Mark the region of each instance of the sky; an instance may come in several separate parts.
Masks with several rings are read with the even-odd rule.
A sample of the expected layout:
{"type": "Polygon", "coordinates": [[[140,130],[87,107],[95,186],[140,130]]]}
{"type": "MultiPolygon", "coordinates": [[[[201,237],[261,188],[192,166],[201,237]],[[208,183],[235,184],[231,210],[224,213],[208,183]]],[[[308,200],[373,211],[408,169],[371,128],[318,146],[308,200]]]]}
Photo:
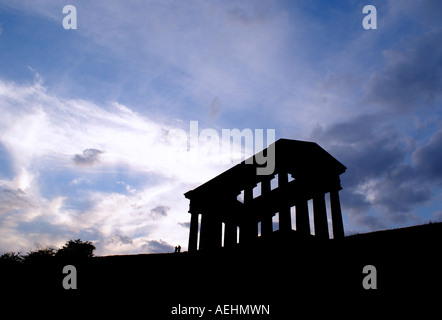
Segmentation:
{"type": "Polygon", "coordinates": [[[169,252],[178,244],[186,251],[190,217],[187,199],[182,195],[234,165],[212,161],[189,161],[184,131],[189,134],[191,121],[198,121],[198,130],[211,129],[221,134],[222,129],[274,129],[276,137],[316,142],[348,168],[341,178],[343,189],[340,193],[346,235],[442,220],[442,23],[439,15],[442,5],[439,0],[401,1],[352,0],[347,1],[287,0],[226,1],[206,0],[94,0],[0,0],[0,252],[13,251],[25,252],[45,247],[60,247],[69,239],[93,240],[98,255],[169,252]],[[364,29],[362,8],[374,4],[377,14],[377,29],[364,29]],[[65,29],[63,7],[71,4],[76,7],[77,29],[65,29]]]}

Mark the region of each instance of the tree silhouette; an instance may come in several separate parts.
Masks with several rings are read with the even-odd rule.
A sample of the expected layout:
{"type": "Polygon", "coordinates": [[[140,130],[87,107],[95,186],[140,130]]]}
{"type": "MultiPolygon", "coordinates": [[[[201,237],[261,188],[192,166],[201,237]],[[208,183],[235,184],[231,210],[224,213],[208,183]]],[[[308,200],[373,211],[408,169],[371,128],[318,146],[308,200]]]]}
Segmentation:
{"type": "Polygon", "coordinates": [[[0,265],[17,265],[22,263],[23,262],[23,258],[20,254],[22,253],[18,252],[6,252],[0,256],[0,265]]]}
{"type": "Polygon", "coordinates": [[[35,251],[31,251],[26,254],[23,258],[24,263],[44,263],[49,261],[55,256],[56,250],[53,248],[43,248],[35,251]]]}
{"type": "Polygon", "coordinates": [[[70,240],[61,248],[56,252],[55,257],[64,257],[77,258],[81,259],[93,257],[93,252],[96,248],[93,243],[88,241],[83,241],[79,239],[75,240],[70,240]]]}

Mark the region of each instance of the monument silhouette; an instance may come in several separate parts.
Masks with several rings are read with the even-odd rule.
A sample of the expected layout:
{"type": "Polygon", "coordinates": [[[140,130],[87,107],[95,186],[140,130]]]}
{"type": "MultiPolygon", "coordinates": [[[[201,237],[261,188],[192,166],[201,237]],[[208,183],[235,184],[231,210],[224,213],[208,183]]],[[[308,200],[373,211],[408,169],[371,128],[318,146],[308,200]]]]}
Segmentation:
{"type": "MultiPolygon", "coordinates": [[[[339,194],[341,189],[340,176],[347,168],[316,143],[284,139],[280,139],[262,151],[185,194],[190,201],[191,220],[188,251],[180,253],[180,245],[176,246],[176,253],[138,254],[106,256],[77,255],[77,250],[65,250],[64,254],[52,255],[46,259],[32,259],[24,263],[15,262],[17,255],[9,254],[10,261],[0,260],[0,290],[22,306],[23,301],[41,301],[39,306],[47,306],[47,301],[78,312],[83,316],[90,313],[91,297],[99,298],[98,308],[93,307],[102,319],[103,311],[115,316],[115,307],[120,306],[125,315],[130,312],[137,316],[142,312],[156,319],[199,319],[202,314],[175,314],[174,310],[198,310],[205,308],[204,318],[237,319],[238,310],[254,310],[257,306],[271,311],[265,315],[241,314],[243,319],[283,319],[325,310],[340,317],[351,305],[355,312],[347,312],[351,316],[372,311],[374,316],[389,307],[389,298],[404,299],[432,294],[442,286],[440,248],[442,241],[442,222],[345,236],[339,194]],[[74,266],[77,271],[76,289],[66,289],[65,266],[74,266]],[[262,175],[258,174],[264,154],[273,156],[274,169],[270,174],[262,175]],[[279,229],[274,231],[272,217],[279,215],[279,229]],[[331,205],[326,205],[326,197],[331,205]]],[[[91,253],[92,246],[85,246],[85,253],[91,253]]],[[[35,318],[36,309],[28,308],[35,318]]]]}
{"type": "Polygon", "coordinates": [[[295,207],[295,229],[298,236],[307,237],[311,236],[308,204],[309,200],[313,199],[313,213],[314,237],[321,239],[330,239],[326,209],[325,194],[329,193],[333,235],[334,239],[344,238],[344,230],[339,195],[341,189],[340,176],[347,168],[317,144],[312,142],[284,139],[279,139],[261,152],[269,156],[271,147],[275,167],[271,175],[259,175],[257,171],[258,166],[257,154],[245,160],[184,195],[191,201],[189,211],[191,215],[188,250],[192,252],[199,250],[211,250],[223,247],[228,248],[239,244],[243,246],[251,245],[258,239],[258,225],[261,224],[261,237],[264,241],[273,233],[272,217],[279,214],[279,233],[283,234],[292,232],[291,207],[295,207]],[[252,190],[258,186],[261,194],[255,197],[252,190]],[[270,182],[276,178],[273,190],[270,182]],[[243,193],[243,201],[237,198],[243,193]],[[224,227],[224,242],[221,241],[224,227]],[[201,216],[201,224],[199,227],[199,216],[201,216]],[[200,234],[198,244],[198,231],[200,234]]]}

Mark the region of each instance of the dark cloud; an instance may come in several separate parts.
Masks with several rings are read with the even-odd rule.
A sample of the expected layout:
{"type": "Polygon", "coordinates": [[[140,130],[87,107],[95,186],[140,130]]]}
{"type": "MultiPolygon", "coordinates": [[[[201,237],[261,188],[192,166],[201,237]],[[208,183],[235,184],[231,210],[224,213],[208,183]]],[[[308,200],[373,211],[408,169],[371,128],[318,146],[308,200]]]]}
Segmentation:
{"type": "Polygon", "coordinates": [[[438,211],[440,212],[435,212],[433,215],[435,221],[438,222],[442,222],[442,211],[438,211]]]}
{"type": "Polygon", "coordinates": [[[0,142],[0,178],[13,179],[14,175],[14,171],[13,160],[10,154],[4,144],[0,142]]]}
{"type": "Polygon", "coordinates": [[[421,175],[426,179],[437,182],[442,183],[442,131],[439,131],[431,138],[428,144],[424,146],[419,148],[414,152],[413,157],[413,161],[418,172],[421,175]]]}
{"type": "MultiPolygon", "coordinates": [[[[344,210],[355,224],[367,227],[373,230],[385,228],[395,225],[403,225],[416,222],[418,218],[411,212],[416,205],[421,205],[431,199],[431,186],[428,181],[423,179],[416,168],[406,161],[414,150],[410,150],[405,137],[401,136],[394,128],[385,125],[381,117],[368,117],[360,116],[348,122],[335,124],[325,129],[318,129],[313,133],[313,137],[349,169],[341,177],[343,188],[341,199],[344,210]],[[374,210],[375,214],[367,214],[374,210]]],[[[440,143],[438,139],[434,139],[429,148],[422,151],[416,156],[420,159],[429,157],[436,154],[440,143]]],[[[434,161],[435,166],[440,165],[434,161]]]]}
{"type": "Polygon", "coordinates": [[[407,48],[404,52],[392,51],[385,51],[388,61],[387,65],[381,72],[373,74],[368,84],[368,93],[365,100],[397,112],[406,112],[411,111],[433,102],[442,95],[442,40],[442,31],[438,30],[423,35],[416,39],[408,41],[407,48]]]}
{"type": "Polygon", "coordinates": [[[431,192],[429,187],[427,184],[423,184],[422,181],[411,166],[404,164],[398,164],[398,167],[390,171],[377,183],[373,186],[374,194],[374,203],[382,206],[388,210],[389,212],[394,214],[389,216],[393,222],[398,223],[405,222],[407,216],[401,216],[402,213],[410,212],[415,205],[424,203],[431,198],[431,192]]]}
{"type": "Polygon", "coordinates": [[[190,222],[182,222],[178,223],[179,225],[187,229],[190,229],[190,222]]]}
{"type": "Polygon", "coordinates": [[[414,15],[418,15],[422,22],[427,24],[431,24],[435,23],[440,26],[440,12],[442,12],[442,2],[439,0],[422,0],[418,2],[414,2],[415,6],[413,13],[414,15]]]}
{"type": "Polygon", "coordinates": [[[357,214],[364,213],[371,208],[371,203],[364,194],[358,193],[360,192],[355,192],[354,188],[352,188],[346,184],[345,180],[344,178],[342,184],[344,187],[341,193],[341,201],[345,208],[347,213],[352,213],[357,214]]]}
{"type": "Polygon", "coordinates": [[[390,10],[397,13],[401,15],[403,20],[414,20],[428,27],[440,26],[440,12],[442,12],[442,2],[439,0],[431,0],[409,1],[402,1],[390,0],[390,10]]]}
{"type": "Polygon", "coordinates": [[[338,141],[342,144],[343,143],[348,143],[359,142],[363,140],[367,140],[368,137],[373,136],[373,132],[375,124],[379,121],[379,116],[369,115],[363,115],[349,122],[337,123],[329,127],[325,131],[321,126],[315,129],[312,134],[316,139],[320,139],[323,141],[331,142],[332,141],[338,141]]]}
{"type": "Polygon", "coordinates": [[[209,116],[210,120],[215,120],[219,116],[222,105],[218,98],[216,96],[212,101],[209,110],[209,116]]]}
{"type": "MultiPolygon", "coordinates": [[[[33,234],[37,233],[40,234],[56,236],[61,235],[66,235],[66,238],[75,237],[73,233],[69,231],[68,227],[54,224],[44,218],[44,217],[38,216],[29,221],[22,221],[17,225],[16,229],[19,233],[24,234],[33,234]]],[[[36,243],[33,244],[37,247],[40,246],[36,243]]]]}
{"type": "Polygon", "coordinates": [[[149,216],[154,220],[157,220],[167,216],[167,213],[170,209],[170,207],[162,205],[161,205],[151,209],[149,216]]]}
{"type": "Polygon", "coordinates": [[[325,129],[319,128],[312,133],[313,141],[317,141],[329,151],[348,168],[343,178],[348,186],[353,187],[370,179],[382,176],[397,166],[404,158],[406,154],[406,143],[394,129],[382,124],[382,117],[362,115],[347,122],[333,124],[329,127],[325,129]]]}
{"type": "MultiPolygon", "coordinates": [[[[368,231],[377,230],[388,229],[388,227],[380,216],[376,216],[368,214],[359,214],[352,212],[347,212],[351,219],[353,224],[354,225],[358,226],[358,229],[360,229],[368,231]]],[[[348,235],[347,232],[346,230],[346,234],[348,235]]],[[[351,231],[348,233],[352,233],[351,231]]]]}
{"type": "Polygon", "coordinates": [[[128,236],[125,236],[118,234],[114,236],[109,240],[110,243],[118,245],[131,244],[133,244],[133,240],[132,238],[128,236]]]}
{"type": "Polygon", "coordinates": [[[99,159],[100,154],[104,152],[96,149],[85,149],[80,156],[80,154],[75,154],[73,158],[72,159],[76,165],[85,166],[92,166],[98,164],[100,160],[99,159]]]}
{"type": "Polygon", "coordinates": [[[0,216],[8,212],[27,209],[32,206],[30,202],[27,198],[25,193],[20,189],[13,190],[13,189],[5,187],[0,187],[0,216]]]}
{"type": "Polygon", "coordinates": [[[175,247],[171,245],[165,241],[161,240],[149,240],[141,246],[141,250],[144,252],[149,253],[162,253],[173,252],[175,247]]]}

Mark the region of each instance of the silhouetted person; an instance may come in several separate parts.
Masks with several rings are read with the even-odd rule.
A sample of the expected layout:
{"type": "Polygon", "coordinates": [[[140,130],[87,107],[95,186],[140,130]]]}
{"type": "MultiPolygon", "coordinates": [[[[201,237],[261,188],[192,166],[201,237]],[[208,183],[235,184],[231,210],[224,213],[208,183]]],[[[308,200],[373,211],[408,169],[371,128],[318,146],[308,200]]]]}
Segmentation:
{"type": "Polygon", "coordinates": [[[179,244],[177,247],[177,252],[180,253],[181,247],[179,244]]]}
{"type": "Polygon", "coordinates": [[[179,252],[178,251],[178,246],[175,246],[175,253],[179,252]]]}

